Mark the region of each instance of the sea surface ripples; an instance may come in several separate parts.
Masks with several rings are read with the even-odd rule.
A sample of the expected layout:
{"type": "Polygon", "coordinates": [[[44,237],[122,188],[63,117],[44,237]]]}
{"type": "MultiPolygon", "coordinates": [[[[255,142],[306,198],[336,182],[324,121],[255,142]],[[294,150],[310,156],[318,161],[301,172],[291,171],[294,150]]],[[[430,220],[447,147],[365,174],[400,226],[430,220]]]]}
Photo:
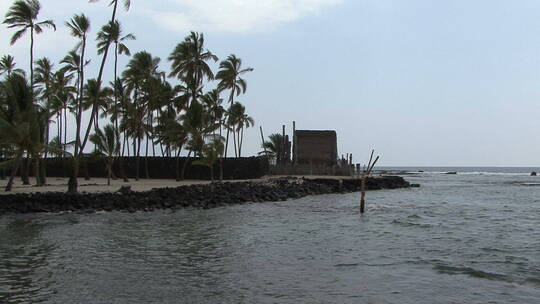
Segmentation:
{"type": "Polygon", "coordinates": [[[369,192],[367,196],[367,213],[361,217],[358,211],[359,193],[318,196],[273,203],[261,203],[204,210],[161,211],[146,213],[46,214],[7,216],[0,218],[0,303],[347,303],[540,303],[540,187],[531,187],[526,184],[539,182],[540,178],[514,174],[478,174],[450,175],[425,173],[406,177],[410,182],[423,184],[421,188],[369,192]]]}

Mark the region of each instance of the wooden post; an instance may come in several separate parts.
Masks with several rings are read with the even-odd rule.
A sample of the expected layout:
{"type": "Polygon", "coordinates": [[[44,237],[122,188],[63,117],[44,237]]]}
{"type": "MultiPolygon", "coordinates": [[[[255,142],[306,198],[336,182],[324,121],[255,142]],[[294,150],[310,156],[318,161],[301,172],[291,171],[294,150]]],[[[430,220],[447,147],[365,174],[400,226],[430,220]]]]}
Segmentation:
{"type": "Polygon", "coordinates": [[[293,123],[293,129],[292,152],[292,162],[293,166],[296,165],[296,154],[297,156],[296,149],[296,124],[294,120],[293,123]]]}
{"type": "Polygon", "coordinates": [[[265,143],[264,138],[262,126],[260,126],[260,132],[262,141],[262,145],[265,153],[265,156],[269,156],[267,154],[266,146],[265,148],[264,141],[265,143]]]}
{"type": "Polygon", "coordinates": [[[368,167],[364,166],[364,168],[361,181],[361,191],[360,208],[360,212],[362,215],[365,211],[365,199],[366,183],[367,179],[371,173],[372,170],[375,165],[379,159],[378,155],[372,164],[373,157],[374,151],[373,149],[372,151],[369,162],[367,166],[368,167]]]}
{"type": "Polygon", "coordinates": [[[286,148],[285,135],[285,125],[282,125],[282,143],[281,160],[284,165],[285,163],[286,148]]]}
{"type": "Polygon", "coordinates": [[[354,175],[354,168],[352,166],[352,154],[353,153],[349,154],[348,164],[347,164],[349,175],[350,176],[354,175]]]}

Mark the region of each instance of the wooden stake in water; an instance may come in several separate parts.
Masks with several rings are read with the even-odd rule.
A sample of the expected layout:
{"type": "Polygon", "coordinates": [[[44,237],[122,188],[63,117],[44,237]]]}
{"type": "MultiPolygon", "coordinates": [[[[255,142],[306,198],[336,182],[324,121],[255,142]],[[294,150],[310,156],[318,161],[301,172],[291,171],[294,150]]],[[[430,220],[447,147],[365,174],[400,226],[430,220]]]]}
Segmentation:
{"type": "Polygon", "coordinates": [[[374,150],[372,150],[370,158],[368,165],[364,167],[361,179],[361,190],[360,209],[360,213],[364,214],[365,210],[365,199],[366,183],[367,179],[371,173],[375,165],[379,159],[378,155],[372,164],[374,150]]]}

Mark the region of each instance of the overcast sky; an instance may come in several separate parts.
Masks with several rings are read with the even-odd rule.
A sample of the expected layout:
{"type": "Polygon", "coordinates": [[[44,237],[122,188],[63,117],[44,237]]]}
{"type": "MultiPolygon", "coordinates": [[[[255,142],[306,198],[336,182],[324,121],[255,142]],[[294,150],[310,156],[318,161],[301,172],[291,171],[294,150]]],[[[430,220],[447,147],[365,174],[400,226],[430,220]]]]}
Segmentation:
{"type": "MultiPolygon", "coordinates": [[[[249,91],[238,99],[256,121],[256,127],[248,130],[244,152],[250,154],[260,151],[259,125],[264,128],[265,135],[280,131],[283,123],[291,132],[293,119],[299,129],[330,129],[338,131],[338,153],[352,152],[356,162],[364,161],[373,147],[381,156],[381,165],[486,166],[540,166],[540,0],[455,0],[451,1],[415,0],[181,0],[133,0],[130,12],[121,11],[118,17],[127,32],[133,32],[139,39],[129,43],[132,52],[146,50],[163,59],[161,69],[168,70],[170,65],[166,59],[172,50],[191,30],[204,32],[208,49],[222,59],[232,53],[242,58],[246,67],[251,65],[256,71],[246,75],[249,91]]],[[[37,37],[35,52],[37,58],[47,56],[57,63],[74,44],[63,23],[74,14],[83,12],[92,18],[93,34],[110,18],[109,0],[89,3],[85,0],[41,0],[43,8],[39,18],[56,20],[58,30],[37,37]]],[[[0,54],[14,54],[19,66],[28,69],[28,35],[11,47],[8,42],[12,32],[2,25],[0,29],[0,54]]],[[[0,0],[0,15],[4,16],[13,0],[0,0]]],[[[91,78],[97,69],[95,59],[89,73],[91,78]]]]}

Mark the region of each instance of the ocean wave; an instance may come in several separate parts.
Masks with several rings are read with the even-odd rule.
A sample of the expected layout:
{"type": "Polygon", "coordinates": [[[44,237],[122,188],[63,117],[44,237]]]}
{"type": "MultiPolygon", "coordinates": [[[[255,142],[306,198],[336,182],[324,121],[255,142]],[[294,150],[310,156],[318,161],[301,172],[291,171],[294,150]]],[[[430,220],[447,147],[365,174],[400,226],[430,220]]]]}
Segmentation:
{"type": "Polygon", "coordinates": [[[470,172],[464,171],[431,171],[427,172],[424,172],[420,174],[427,175],[439,175],[443,174],[445,175],[449,175],[449,172],[456,172],[456,175],[470,175],[491,176],[530,176],[530,172],[499,172],[477,171],[468,171],[470,172]]]}
{"type": "Polygon", "coordinates": [[[512,281],[510,277],[502,274],[495,273],[484,271],[470,267],[463,266],[459,267],[438,264],[433,267],[438,273],[445,274],[454,275],[461,274],[468,275],[472,277],[485,279],[492,280],[496,280],[510,282],[512,281]]]}
{"type": "Polygon", "coordinates": [[[414,222],[397,219],[396,219],[392,221],[392,224],[396,224],[407,227],[411,227],[428,228],[432,228],[434,225],[429,224],[415,223],[414,222]]]}

